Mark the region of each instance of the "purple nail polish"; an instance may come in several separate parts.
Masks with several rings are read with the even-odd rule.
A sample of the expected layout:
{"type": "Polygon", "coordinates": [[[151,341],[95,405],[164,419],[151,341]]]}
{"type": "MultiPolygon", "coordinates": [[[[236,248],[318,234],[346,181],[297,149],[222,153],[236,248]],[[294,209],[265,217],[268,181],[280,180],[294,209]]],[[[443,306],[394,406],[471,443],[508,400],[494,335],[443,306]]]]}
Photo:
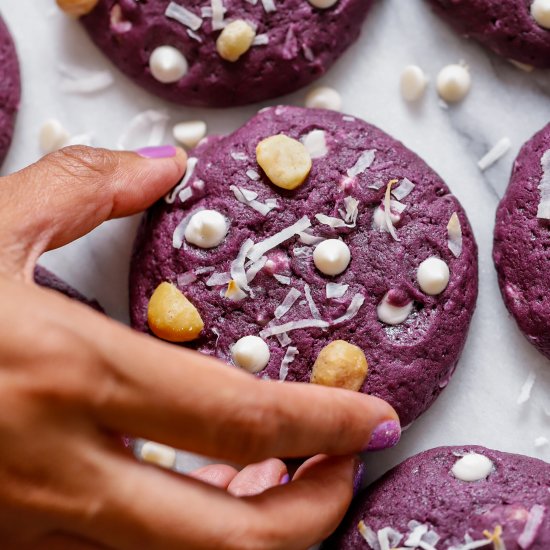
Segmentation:
{"type": "Polygon", "coordinates": [[[289,483],[290,479],[290,477],[288,473],[284,475],[283,475],[281,479],[279,484],[281,485],[285,485],[289,483]]]}
{"type": "Polygon", "coordinates": [[[165,146],[146,147],[136,150],[136,153],[140,155],[141,157],[149,159],[157,159],[172,158],[177,155],[177,151],[176,147],[169,145],[165,146]]]}
{"type": "Polygon", "coordinates": [[[372,433],[370,441],[365,449],[367,451],[378,451],[394,447],[399,442],[401,435],[401,428],[399,422],[395,420],[386,421],[378,425],[372,433]]]}
{"type": "Polygon", "coordinates": [[[359,461],[355,469],[354,479],[353,484],[353,498],[361,491],[363,485],[364,477],[366,469],[366,465],[361,461],[359,461]]]}

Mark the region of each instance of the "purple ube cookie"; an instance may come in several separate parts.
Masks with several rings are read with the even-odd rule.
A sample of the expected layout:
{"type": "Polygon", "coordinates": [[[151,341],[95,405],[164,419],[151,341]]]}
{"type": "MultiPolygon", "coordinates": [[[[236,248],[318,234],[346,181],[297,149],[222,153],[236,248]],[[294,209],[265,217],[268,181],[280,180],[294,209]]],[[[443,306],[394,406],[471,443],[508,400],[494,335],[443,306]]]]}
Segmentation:
{"type": "Polygon", "coordinates": [[[544,68],[550,68],[550,20],[547,14],[543,15],[543,0],[428,0],[436,12],[440,15],[458,32],[479,42],[505,58],[529,65],[544,68]]]}
{"type": "Polygon", "coordinates": [[[96,8],[82,20],[92,39],[119,68],[133,80],[153,93],[174,102],[188,105],[225,107],[261,101],[291,92],[319,78],[359,35],[361,25],[373,0],[337,0],[331,7],[320,9],[312,6],[320,0],[222,0],[192,0],[176,3],[169,0],[150,0],[140,3],[133,0],[100,0],[96,8]],[[251,46],[235,61],[224,59],[217,48],[217,42],[224,26],[236,20],[246,21],[255,28],[255,39],[251,46]],[[165,45],[173,49],[154,52],[165,45]]]}
{"type": "Polygon", "coordinates": [[[548,550],[550,544],[550,465],[538,459],[491,450],[477,446],[461,447],[440,447],[413,456],[388,472],[376,483],[359,494],[337,532],[323,545],[322,550],[379,550],[391,548],[451,550],[472,550],[476,548],[491,550],[548,550]]]}
{"type": "MultiPolygon", "coordinates": [[[[361,348],[368,362],[368,375],[364,379],[364,362],[351,365],[338,356],[335,370],[327,376],[321,368],[314,376],[316,382],[351,388],[386,399],[396,408],[405,426],[428,408],[449,381],[464,345],[477,294],[477,248],[465,213],[444,183],[419,157],[379,129],[360,120],[331,111],[282,106],[265,109],[229,137],[209,139],[191,154],[184,182],[147,212],[136,242],[130,277],[131,318],[134,328],[149,333],[148,308],[155,289],[163,282],[173,283],[195,306],[205,325],[199,337],[187,344],[204,353],[241,366],[267,379],[309,382],[320,351],[337,339],[361,348]],[[293,191],[274,186],[257,161],[256,147],[263,139],[280,134],[303,141],[313,160],[310,175],[293,191]],[[213,222],[226,219],[227,235],[217,247],[203,249],[189,242],[187,232],[196,230],[196,219],[206,214],[213,222]],[[431,288],[432,296],[419,288],[417,269],[428,257],[450,275],[447,287],[431,288]],[[329,254],[347,249],[351,260],[339,275],[326,275],[327,245],[329,254]],[[389,232],[384,208],[389,183],[395,194],[391,201],[392,236],[389,232]],[[236,349],[234,344],[249,335],[256,340],[236,349]]],[[[275,166],[281,169],[289,167],[289,157],[282,154],[275,166]]],[[[347,347],[354,357],[360,356],[357,349],[347,347]]],[[[428,279],[435,281],[428,265],[428,279]]]]}
{"type": "Polygon", "coordinates": [[[98,311],[103,312],[103,310],[97,301],[88,299],[78,291],[59,278],[48,270],[41,266],[37,266],[35,269],[34,276],[35,283],[43,287],[49,288],[61,293],[70,298],[81,302],[89,306],[98,311]]]}
{"type": "Polygon", "coordinates": [[[20,86],[20,78],[18,60],[14,44],[8,29],[0,16],[0,165],[1,165],[8,151],[12,139],[16,115],[19,105],[21,89],[20,86]]]}
{"type": "Polygon", "coordinates": [[[493,257],[497,271],[500,288],[506,306],[515,319],[520,329],[531,343],[546,357],[550,358],[550,278],[548,256],[550,239],[550,123],[523,146],[514,164],[510,182],[497,210],[494,240],[493,257]]]}

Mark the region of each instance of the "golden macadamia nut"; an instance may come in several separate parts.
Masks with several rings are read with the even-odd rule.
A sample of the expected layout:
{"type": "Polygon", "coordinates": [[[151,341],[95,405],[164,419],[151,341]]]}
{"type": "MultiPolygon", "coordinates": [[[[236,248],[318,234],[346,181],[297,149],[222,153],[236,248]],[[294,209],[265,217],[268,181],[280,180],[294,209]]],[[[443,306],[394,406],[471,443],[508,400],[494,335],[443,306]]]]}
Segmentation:
{"type": "Polygon", "coordinates": [[[355,391],[359,391],[367,376],[368,370],[368,364],[365,356],[363,352],[359,347],[342,340],[335,340],[323,348],[319,354],[313,368],[311,379],[311,383],[327,386],[341,388],[355,391]]]}
{"type": "Polygon", "coordinates": [[[173,342],[187,342],[197,339],[204,327],[204,323],[198,311],[179,289],[167,282],[163,282],[157,288],[151,297],[148,307],[148,324],[153,333],[161,339],[173,342]]]}
{"type": "Polygon", "coordinates": [[[309,174],[312,166],[312,161],[309,153],[304,145],[299,141],[284,135],[280,134],[263,139],[257,146],[256,150],[257,162],[264,171],[272,183],[277,186],[284,189],[291,190],[295,189],[303,183],[309,174]]]}
{"type": "Polygon", "coordinates": [[[256,34],[254,29],[245,20],[235,20],[227,25],[223,30],[219,36],[216,43],[217,50],[220,56],[224,59],[231,62],[235,62],[245,53],[250,49],[256,34]]]}
{"type": "Polygon", "coordinates": [[[58,5],[60,9],[69,15],[79,17],[85,15],[89,13],[95,8],[99,1],[100,0],[56,0],[58,5]]]}

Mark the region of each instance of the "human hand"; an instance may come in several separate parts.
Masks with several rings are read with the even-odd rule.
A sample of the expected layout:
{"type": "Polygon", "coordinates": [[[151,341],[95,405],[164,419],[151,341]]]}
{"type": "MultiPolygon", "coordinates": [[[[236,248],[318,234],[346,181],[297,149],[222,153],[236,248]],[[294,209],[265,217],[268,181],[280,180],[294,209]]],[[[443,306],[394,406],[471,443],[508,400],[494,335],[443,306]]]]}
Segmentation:
{"type": "Polygon", "coordinates": [[[376,427],[398,418],[391,407],[379,399],[351,392],[310,385],[262,381],[238,369],[228,368],[215,360],[138,333],[56,293],[36,287],[31,281],[35,264],[42,252],[71,242],[108,219],[130,215],[144,209],[169,190],[184,174],[186,159],[183,151],[170,148],[142,153],[158,158],[144,158],[137,154],[74,147],[57,152],[25,170],[0,180],[0,324],[0,540],[3,549],[77,549],[106,548],[119,550],[226,549],[304,549],[327,536],[336,527],[350,502],[356,453],[366,448],[376,427]],[[225,466],[211,466],[186,477],[136,462],[120,441],[120,434],[146,438],[200,454],[242,464],[264,462],[237,472],[225,466]],[[289,484],[279,484],[286,471],[283,463],[270,457],[302,457],[322,454],[305,462],[289,484]]]}

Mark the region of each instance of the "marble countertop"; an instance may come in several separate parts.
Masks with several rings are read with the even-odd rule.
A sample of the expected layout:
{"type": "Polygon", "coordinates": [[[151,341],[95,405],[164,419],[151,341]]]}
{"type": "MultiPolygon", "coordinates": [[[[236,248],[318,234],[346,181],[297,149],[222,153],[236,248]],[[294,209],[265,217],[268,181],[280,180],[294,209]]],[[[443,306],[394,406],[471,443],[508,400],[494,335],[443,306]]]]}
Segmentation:
{"type": "MultiPolygon", "coordinates": [[[[469,338],[455,376],[434,406],[405,433],[398,448],[366,458],[370,480],[410,455],[434,446],[452,444],[479,444],[502,450],[536,456],[550,461],[550,445],[535,448],[535,438],[545,435],[550,438],[550,364],[523,339],[502,303],[491,258],[492,238],[495,208],[508,180],[513,160],[523,142],[550,120],[550,71],[526,73],[456,35],[440,22],[421,0],[378,0],[363,30],[361,38],[321,81],[341,91],[345,111],[380,126],[422,156],[445,180],[468,212],[479,246],[480,268],[479,299],[469,338]],[[440,104],[432,84],[441,66],[463,60],[469,65],[473,79],[473,90],[462,104],[445,109],[440,104]],[[419,64],[431,77],[430,89],[419,106],[403,103],[398,90],[400,71],[409,63],[419,64]],[[512,150],[485,173],[481,173],[476,162],[503,136],[512,140],[512,150]],[[516,403],[522,386],[530,372],[537,372],[531,399],[521,406],[516,403]]],[[[169,105],[141,90],[117,72],[95,48],[77,22],[64,18],[55,8],[54,0],[38,2],[2,0],[2,13],[14,33],[22,63],[23,98],[13,146],[2,174],[17,170],[39,158],[38,134],[41,124],[51,117],[59,119],[72,134],[92,133],[94,144],[114,148],[118,138],[135,114],[148,109],[165,109],[173,123],[196,118],[207,120],[210,133],[226,133],[239,126],[264,105],[225,110],[189,109],[169,105]],[[116,85],[91,96],[61,93],[59,63],[93,69],[112,69],[116,85]]],[[[113,317],[127,322],[127,271],[137,218],[109,222],[74,244],[44,256],[43,263],[88,295],[96,297],[113,317]]],[[[279,103],[303,104],[304,91],[282,98],[279,103]]],[[[181,456],[180,467],[186,469],[200,460],[181,456]]]]}

